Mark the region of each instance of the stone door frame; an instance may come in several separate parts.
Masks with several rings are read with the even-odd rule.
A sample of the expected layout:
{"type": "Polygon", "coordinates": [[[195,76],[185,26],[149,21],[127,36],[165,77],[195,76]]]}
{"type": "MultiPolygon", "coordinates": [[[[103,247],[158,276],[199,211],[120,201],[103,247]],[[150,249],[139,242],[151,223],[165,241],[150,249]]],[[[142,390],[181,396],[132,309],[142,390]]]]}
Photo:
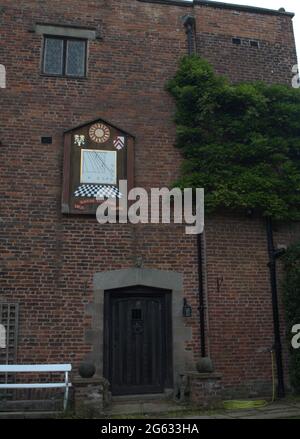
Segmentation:
{"type": "Polygon", "coordinates": [[[86,342],[92,344],[92,350],[85,360],[95,363],[96,369],[96,374],[99,378],[103,376],[104,351],[104,345],[103,341],[104,333],[104,298],[105,292],[116,289],[137,286],[143,286],[171,290],[172,302],[171,308],[172,318],[173,352],[173,376],[174,388],[177,389],[180,384],[180,376],[185,375],[188,370],[193,370],[193,363],[192,352],[185,349],[186,342],[190,341],[192,337],[192,332],[190,327],[186,327],[184,318],[182,314],[183,302],[184,295],[183,288],[183,274],[177,272],[153,269],[134,268],[124,269],[95,273],[94,278],[94,302],[87,306],[87,313],[92,316],[92,327],[86,331],[86,342]]]}

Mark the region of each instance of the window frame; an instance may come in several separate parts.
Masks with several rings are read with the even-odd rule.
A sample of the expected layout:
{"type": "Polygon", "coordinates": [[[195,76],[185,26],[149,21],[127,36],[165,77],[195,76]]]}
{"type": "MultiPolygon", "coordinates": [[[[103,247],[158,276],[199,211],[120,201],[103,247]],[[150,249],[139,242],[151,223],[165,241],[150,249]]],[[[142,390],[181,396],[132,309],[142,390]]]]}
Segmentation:
{"type": "Polygon", "coordinates": [[[57,77],[73,79],[87,79],[87,63],[88,39],[65,36],[51,35],[45,34],[43,37],[43,50],[41,74],[48,77],[57,77]],[[67,74],[67,51],[68,41],[77,41],[84,42],[84,47],[85,51],[84,58],[84,73],[82,76],[74,75],[67,74]],[[57,74],[45,72],[46,41],[48,39],[54,39],[63,40],[62,67],[62,73],[57,74]]]}

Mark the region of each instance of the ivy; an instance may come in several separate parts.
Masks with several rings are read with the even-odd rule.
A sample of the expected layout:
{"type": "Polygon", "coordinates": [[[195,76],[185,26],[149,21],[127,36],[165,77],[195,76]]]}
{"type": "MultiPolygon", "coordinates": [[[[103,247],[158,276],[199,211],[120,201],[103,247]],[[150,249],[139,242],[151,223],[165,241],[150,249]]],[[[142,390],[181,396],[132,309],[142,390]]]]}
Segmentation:
{"type": "MultiPolygon", "coordinates": [[[[300,90],[284,85],[269,85],[261,82],[232,84],[224,77],[216,75],[213,69],[207,61],[197,56],[191,56],[182,58],[176,75],[167,83],[167,89],[175,99],[176,105],[175,121],[177,130],[176,145],[182,152],[183,160],[180,179],[173,186],[205,189],[206,213],[219,209],[256,211],[262,216],[277,220],[300,220],[300,90]]],[[[285,256],[286,274],[284,288],[285,307],[289,334],[294,324],[300,324],[300,243],[291,248],[285,256]]],[[[300,350],[291,350],[291,380],[295,389],[300,393],[300,350]]]]}
{"type": "Polygon", "coordinates": [[[291,383],[296,393],[300,394],[300,349],[293,349],[291,342],[292,329],[294,325],[300,324],[300,243],[297,243],[289,248],[283,259],[285,268],[285,276],[283,285],[284,299],[286,317],[288,338],[290,346],[290,373],[291,383]]]}
{"type": "Polygon", "coordinates": [[[196,56],[183,57],[175,77],[168,82],[167,88],[176,101],[176,111],[175,120],[177,128],[176,146],[180,149],[184,158],[180,178],[175,185],[181,187],[205,188],[206,212],[211,212],[219,208],[257,210],[261,215],[271,217],[278,220],[300,220],[300,90],[284,85],[269,85],[262,83],[244,83],[233,85],[224,77],[216,75],[208,62],[196,56]]]}

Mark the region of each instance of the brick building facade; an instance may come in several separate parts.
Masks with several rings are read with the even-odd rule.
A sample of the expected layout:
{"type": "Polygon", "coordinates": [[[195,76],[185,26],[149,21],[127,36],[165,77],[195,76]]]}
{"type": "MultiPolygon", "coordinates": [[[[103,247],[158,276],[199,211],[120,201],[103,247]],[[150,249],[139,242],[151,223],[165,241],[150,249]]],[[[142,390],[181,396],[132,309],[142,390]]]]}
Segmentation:
{"type": "MultiPolygon", "coordinates": [[[[64,137],[76,127],[99,121],[127,133],[134,139],[134,185],[145,188],[170,186],[178,174],[181,161],[180,153],[175,147],[174,102],[165,90],[165,82],[176,73],[179,59],[188,52],[188,40],[183,18],[188,15],[195,18],[195,45],[197,53],[210,61],[218,73],[225,74],[233,81],[263,80],[272,83],[291,84],[293,65],[297,64],[291,13],[225,4],[211,1],[80,0],[24,0],[17,2],[0,0],[0,63],[6,67],[6,88],[0,88],[0,180],[1,184],[0,303],[18,304],[18,329],[16,354],[10,353],[12,359],[20,363],[71,362],[76,373],[80,362],[91,361],[97,366],[97,374],[111,376],[109,336],[103,322],[111,319],[108,297],[110,291],[119,288],[136,299],[136,286],[143,287],[152,298],[167,290],[170,303],[170,332],[163,356],[168,351],[168,364],[160,365],[164,377],[158,382],[161,391],[172,388],[177,395],[182,375],[194,370],[201,355],[199,321],[199,283],[197,237],[185,235],[182,225],[120,224],[99,225],[93,216],[70,214],[61,209],[63,178],[64,137]],[[87,43],[86,75],[80,78],[43,74],[44,38],[54,35],[85,39],[87,43]],[[181,317],[184,297],[192,308],[192,318],[181,317]]],[[[205,332],[207,355],[211,357],[225,395],[270,395],[272,390],[272,372],[270,352],[274,336],[265,226],[261,219],[223,213],[207,218],[202,248],[203,287],[205,298],[205,332]]],[[[288,245],[300,236],[300,228],[295,224],[278,224],[275,233],[275,244],[288,245]]],[[[121,373],[116,379],[125,393],[135,393],[123,386],[121,373]]],[[[281,315],[282,340],[285,339],[284,323],[281,315]]],[[[284,351],[284,366],[287,373],[286,345],[284,351]]]]}

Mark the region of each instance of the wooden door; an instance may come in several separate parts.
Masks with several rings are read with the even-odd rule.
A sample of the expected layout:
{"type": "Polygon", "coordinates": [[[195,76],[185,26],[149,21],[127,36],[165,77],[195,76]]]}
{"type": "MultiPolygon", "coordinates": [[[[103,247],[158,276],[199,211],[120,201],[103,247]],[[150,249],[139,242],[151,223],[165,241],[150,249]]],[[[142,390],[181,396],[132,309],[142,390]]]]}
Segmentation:
{"type": "Polygon", "coordinates": [[[165,291],[141,287],[111,291],[106,309],[108,315],[107,324],[108,330],[107,351],[108,355],[106,373],[111,385],[112,393],[116,395],[127,394],[158,393],[163,391],[169,376],[170,362],[168,355],[170,351],[170,332],[169,328],[170,316],[169,301],[165,291]]]}

